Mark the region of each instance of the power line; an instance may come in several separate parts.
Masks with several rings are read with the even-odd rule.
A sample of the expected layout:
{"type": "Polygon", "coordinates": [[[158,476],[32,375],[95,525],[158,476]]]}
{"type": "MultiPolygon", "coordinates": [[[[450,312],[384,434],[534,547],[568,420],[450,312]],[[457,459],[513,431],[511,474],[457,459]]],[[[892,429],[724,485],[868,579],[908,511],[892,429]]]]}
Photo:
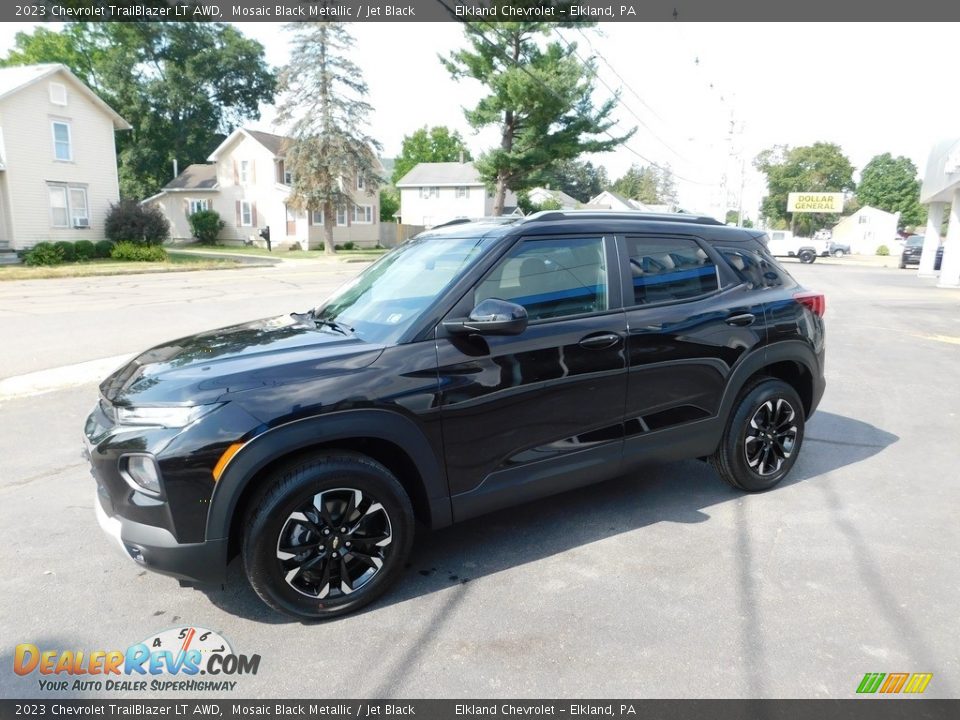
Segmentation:
{"type": "MultiPolygon", "coordinates": [[[[592,75],[596,79],[600,81],[611,93],[617,100],[620,106],[633,116],[650,134],[653,138],[659,142],[679,159],[687,162],[691,162],[690,160],[675,149],[668,143],[657,135],[655,131],[628,105],[617,97],[617,92],[576,52],[576,48],[561,34],[558,28],[554,28],[554,32],[570,51],[592,75]]],[[[614,75],[623,80],[604,57],[604,62],[610,67],[614,75]]],[[[629,89],[636,95],[635,91],[629,89]]]]}
{"type": "MultiPolygon", "coordinates": [[[[714,182],[705,182],[686,177],[677,173],[671,168],[665,167],[647,157],[626,143],[621,141],[621,146],[649,165],[665,172],[669,172],[674,178],[696,185],[707,186],[714,186],[714,182]]],[[[505,53],[499,46],[489,40],[482,32],[474,30],[477,36],[487,45],[499,54],[501,58],[514,66],[536,82],[542,83],[542,80],[531,73],[528,68],[518,62],[505,53]]],[[[442,0],[435,0],[441,5],[455,18],[455,14],[451,7],[442,0]]],[[[498,35],[497,29],[488,22],[481,20],[472,23],[485,25],[498,35]]],[[[604,134],[612,140],[618,141],[608,130],[603,130],[604,134]]],[[[562,100],[558,93],[548,87],[548,91],[556,97],[562,100]]],[[[465,25],[469,25],[466,20],[457,20],[465,25]]]]}

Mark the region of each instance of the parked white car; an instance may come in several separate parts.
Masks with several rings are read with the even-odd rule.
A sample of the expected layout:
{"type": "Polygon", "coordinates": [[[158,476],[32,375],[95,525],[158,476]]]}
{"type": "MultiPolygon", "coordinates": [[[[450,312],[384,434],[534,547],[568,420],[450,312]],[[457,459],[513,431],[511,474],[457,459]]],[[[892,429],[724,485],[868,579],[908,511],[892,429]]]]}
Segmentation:
{"type": "Polygon", "coordinates": [[[773,230],[768,232],[768,248],[771,254],[778,257],[796,257],[803,263],[813,263],[817,256],[828,253],[828,240],[820,238],[810,238],[794,236],[792,232],[784,230],[773,230]]]}

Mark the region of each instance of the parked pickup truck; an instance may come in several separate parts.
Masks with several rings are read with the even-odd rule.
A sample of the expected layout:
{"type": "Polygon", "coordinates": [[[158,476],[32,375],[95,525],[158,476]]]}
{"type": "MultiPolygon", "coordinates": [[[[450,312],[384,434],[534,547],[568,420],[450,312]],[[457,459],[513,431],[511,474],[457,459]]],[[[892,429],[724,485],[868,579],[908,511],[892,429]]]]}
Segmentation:
{"type": "Polygon", "coordinates": [[[813,263],[818,256],[828,254],[828,241],[821,238],[816,239],[794,236],[791,231],[781,230],[768,231],[768,249],[772,255],[779,257],[796,257],[803,263],[813,263]]]}

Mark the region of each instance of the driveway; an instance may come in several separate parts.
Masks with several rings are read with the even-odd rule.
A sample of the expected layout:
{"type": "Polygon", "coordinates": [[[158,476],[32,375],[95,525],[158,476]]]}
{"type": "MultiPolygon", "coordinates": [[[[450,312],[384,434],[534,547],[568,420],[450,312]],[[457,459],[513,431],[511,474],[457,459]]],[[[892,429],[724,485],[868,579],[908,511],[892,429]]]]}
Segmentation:
{"type": "MultiPolygon", "coordinates": [[[[93,485],[79,456],[80,425],[97,394],[93,383],[29,398],[0,400],[0,638],[0,667],[9,668],[15,642],[65,649],[121,649],[163,629],[191,624],[217,630],[241,653],[262,655],[259,674],[239,678],[234,697],[852,697],[865,672],[933,672],[926,696],[955,698],[960,690],[960,625],[956,621],[960,568],[960,485],[957,481],[957,439],[960,435],[960,294],[935,289],[912,272],[817,263],[789,268],[806,286],[827,292],[828,388],[792,475],[775,491],[749,496],[725,486],[706,464],[695,461],[653,466],[604,484],[418,536],[410,568],[390,594],[359,614],[319,625],[294,623],[265,609],[233,566],[228,588],[200,593],[123,561],[96,526],[92,509],[93,485]]],[[[3,355],[23,369],[135,350],[173,334],[306,306],[356,268],[315,271],[286,269],[186,274],[22,290],[32,302],[0,317],[0,327],[19,343],[3,355]]],[[[35,677],[22,678],[0,672],[0,696],[42,696],[35,677]]]]}

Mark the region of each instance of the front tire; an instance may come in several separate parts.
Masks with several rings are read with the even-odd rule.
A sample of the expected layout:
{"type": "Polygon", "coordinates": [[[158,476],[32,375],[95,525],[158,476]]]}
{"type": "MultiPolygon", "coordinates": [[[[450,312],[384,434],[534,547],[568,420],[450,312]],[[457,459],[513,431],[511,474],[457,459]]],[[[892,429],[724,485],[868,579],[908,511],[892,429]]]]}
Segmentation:
{"type": "Polygon", "coordinates": [[[842,250],[835,250],[833,254],[835,258],[843,258],[845,254],[846,253],[842,250]]]}
{"type": "Polygon", "coordinates": [[[763,376],[744,388],[734,408],[718,448],[710,461],[723,479],[736,488],[751,492],[765,491],[775,486],[789,473],[795,462],[802,444],[805,426],[802,402],[793,387],[778,379],[763,376]]]}
{"type": "Polygon", "coordinates": [[[250,585],[265,603],[277,611],[301,619],[325,619],[347,614],[377,599],[398,579],[409,555],[414,533],[414,518],[410,500],[400,483],[383,465],[363,455],[346,452],[316,454],[275,472],[267,478],[267,489],[248,514],[242,548],[243,563],[250,585]]]}

